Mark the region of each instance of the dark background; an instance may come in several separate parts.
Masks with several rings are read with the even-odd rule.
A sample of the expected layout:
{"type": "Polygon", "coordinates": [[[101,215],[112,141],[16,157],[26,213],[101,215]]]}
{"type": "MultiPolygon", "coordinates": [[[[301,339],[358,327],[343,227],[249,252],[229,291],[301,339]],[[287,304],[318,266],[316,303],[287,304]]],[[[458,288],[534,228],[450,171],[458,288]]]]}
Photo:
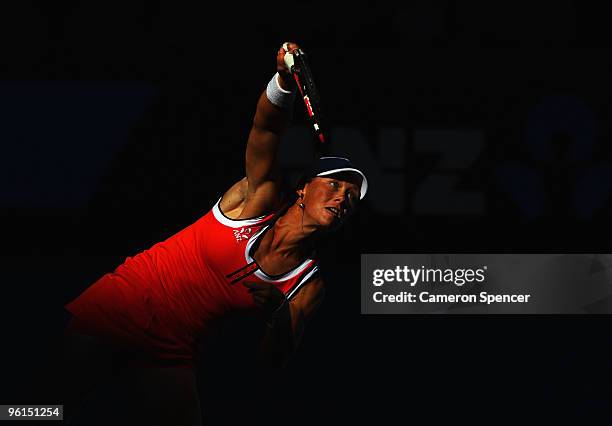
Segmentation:
{"type": "MultiPolygon", "coordinates": [[[[205,4],[189,7],[172,2],[89,3],[25,2],[1,8],[0,33],[3,47],[0,92],[2,267],[2,372],[0,403],[61,403],[55,389],[61,333],[66,319],[62,306],[126,258],[180,230],[207,212],[223,191],[244,174],[243,152],[257,97],[273,74],[276,49],[286,39],[296,40],[308,52],[319,88],[335,152],[348,155],[366,170],[372,187],[356,219],[322,250],[328,297],[287,371],[255,371],[251,360],[255,334],[244,324],[232,324],[206,349],[200,376],[203,410],[210,424],[280,421],[297,416],[309,421],[359,419],[384,424],[393,419],[412,420],[422,415],[460,420],[482,418],[560,420],[610,418],[610,319],[604,316],[546,317],[361,316],[359,302],[359,257],[361,253],[494,252],[610,252],[609,219],[612,210],[611,96],[608,21],[603,11],[575,1],[522,5],[507,1],[481,5],[440,0],[411,2],[402,6],[360,1],[347,6],[305,4],[205,4]]],[[[311,147],[302,107],[299,103],[281,158],[289,175],[304,165],[311,147]]]]}

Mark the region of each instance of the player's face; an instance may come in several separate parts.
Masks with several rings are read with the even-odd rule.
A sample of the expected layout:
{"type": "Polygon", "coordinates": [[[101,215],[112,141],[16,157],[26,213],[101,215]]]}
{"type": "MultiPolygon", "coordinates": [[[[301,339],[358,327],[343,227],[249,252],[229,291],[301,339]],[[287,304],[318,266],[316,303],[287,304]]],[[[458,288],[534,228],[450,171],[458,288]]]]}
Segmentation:
{"type": "Polygon", "coordinates": [[[323,228],[330,229],[336,228],[344,222],[355,210],[359,202],[361,179],[356,173],[338,173],[328,176],[316,177],[305,186],[303,190],[303,197],[301,202],[305,205],[304,209],[304,213],[308,218],[309,222],[317,224],[323,228]]]}

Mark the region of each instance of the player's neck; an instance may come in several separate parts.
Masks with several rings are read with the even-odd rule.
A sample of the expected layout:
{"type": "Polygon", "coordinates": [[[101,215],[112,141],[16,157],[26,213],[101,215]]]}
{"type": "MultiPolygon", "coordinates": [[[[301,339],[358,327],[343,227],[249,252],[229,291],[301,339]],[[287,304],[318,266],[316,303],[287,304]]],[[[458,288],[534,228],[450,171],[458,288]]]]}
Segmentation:
{"type": "Polygon", "coordinates": [[[303,223],[303,213],[301,209],[294,205],[288,209],[286,213],[277,220],[270,232],[269,249],[281,254],[286,257],[303,257],[308,255],[312,252],[317,236],[317,228],[303,223]]]}

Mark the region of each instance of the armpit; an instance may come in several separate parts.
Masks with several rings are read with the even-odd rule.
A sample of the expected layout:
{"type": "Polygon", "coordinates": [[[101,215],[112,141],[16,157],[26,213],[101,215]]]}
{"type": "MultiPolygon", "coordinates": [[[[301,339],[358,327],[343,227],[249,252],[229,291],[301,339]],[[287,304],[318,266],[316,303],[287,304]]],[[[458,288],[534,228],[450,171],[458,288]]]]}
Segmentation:
{"type": "Polygon", "coordinates": [[[248,184],[247,178],[246,177],[235,183],[230,189],[228,189],[222,198],[220,207],[224,215],[230,218],[235,219],[239,217],[245,207],[248,184]]]}

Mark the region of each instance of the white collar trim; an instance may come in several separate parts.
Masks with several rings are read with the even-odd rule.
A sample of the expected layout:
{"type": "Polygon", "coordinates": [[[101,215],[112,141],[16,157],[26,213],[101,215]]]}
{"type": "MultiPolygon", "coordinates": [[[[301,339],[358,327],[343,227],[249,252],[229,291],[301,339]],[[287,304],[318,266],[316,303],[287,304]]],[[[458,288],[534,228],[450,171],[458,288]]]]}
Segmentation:
{"type": "Polygon", "coordinates": [[[248,219],[231,219],[224,215],[220,208],[220,202],[222,198],[220,198],[215,204],[212,209],[214,217],[218,220],[217,221],[226,226],[233,228],[238,228],[246,226],[251,226],[256,224],[266,217],[265,215],[254,218],[248,219]]]}
{"type": "MultiPolygon", "coordinates": [[[[262,280],[268,282],[279,282],[288,280],[298,275],[302,272],[309,266],[312,259],[306,258],[302,264],[290,271],[279,276],[271,276],[267,274],[258,267],[254,274],[255,275],[262,280]]],[[[245,259],[248,264],[256,261],[249,254],[252,247],[254,245],[258,238],[270,225],[267,225],[263,227],[251,237],[246,245],[245,252],[245,259]]]]}

